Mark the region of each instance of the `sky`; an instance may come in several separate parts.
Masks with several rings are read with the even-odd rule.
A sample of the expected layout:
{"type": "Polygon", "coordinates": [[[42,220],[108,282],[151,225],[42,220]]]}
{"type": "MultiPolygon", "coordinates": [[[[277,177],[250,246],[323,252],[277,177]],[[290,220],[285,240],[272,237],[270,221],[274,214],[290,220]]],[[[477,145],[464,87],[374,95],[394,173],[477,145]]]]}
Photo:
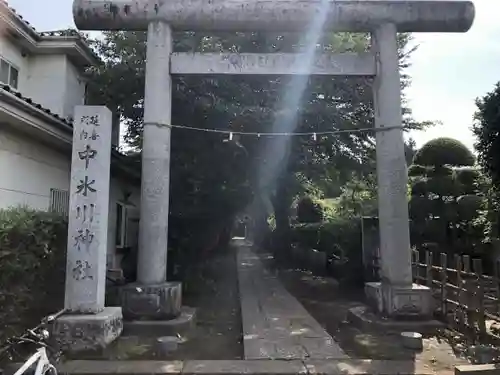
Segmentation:
{"type": "MultiPolygon", "coordinates": [[[[470,130],[475,110],[475,99],[493,90],[495,83],[500,81],[500,23],[497,18],[500,13],[500,0],[474,0],[476,8],[476,17],[470,32],[463,34],[415,34],[414,43],[419,46],[411,58],[412,66],[407,70],[412,78],[412,85],[407,91],[407,97],[415,119],[419,121],[431,120],[439,121],[443,124],[422,132],[415,132],[411,134],[419,146],[431,139],[443,136],[456,138],[472,149],[474,140],[470,130]]],[[[72,18],[72,0],[8,0],[10,6],[14,8],[39,31],[62,29],[74,26],[72,18]]]]}

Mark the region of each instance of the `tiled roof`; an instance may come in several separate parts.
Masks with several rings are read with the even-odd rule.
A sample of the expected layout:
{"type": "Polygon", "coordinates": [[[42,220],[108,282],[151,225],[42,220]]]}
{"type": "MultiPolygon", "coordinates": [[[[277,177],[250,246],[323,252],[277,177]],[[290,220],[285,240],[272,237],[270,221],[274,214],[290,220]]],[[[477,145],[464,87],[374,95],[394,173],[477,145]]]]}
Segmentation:
{"type": "MultiPolygon", "coordinates": [[[[44,112],[56,120],[63,123],[71,128],[73,127],[73,119],[66,119],[53,112],[49,109],[44,107],[38,103],[34,102],[31,98],[24,96],[20,93],[18,91],[12,90],[10,86],[4,84],[0,84],[0,91],[4,91],[9,93],[24,101],[26,103],[35,108],[44,112]]],[[[140,180],[140,167],[130,164],[130,157],[113,148],[111,153],[112,157],[112,165],[117,167],[121,170],[126,173],[128,177],[136,178],[140,180]]]]}
{"type": "Polygon", "coordinates": [[[27,21],[19,14],[17,12],[14,8],[10,7],[6,0],[0,0],[0,6],[3,6],[8,9],[13,17],[23,25],[27,29],[33,34],[34,38],[39,40],[44,38],[57,37],[64,37],[71,38],[77,41],[83,49],[93,57],[96,61],[100,61],[100,59],[85,41],[77,30],[73,29],[56,30],[50,31],[39,32],[27,21]]]}
{"type": "Polygon", "coordinates": [[[33,32],[38,33],[34,27],[19,14],[17,13],[15,9],[9,6],[8,1],[4,0],[0,0],[0,2],[4,5],[10,10],[14,17],[18,18],[18,20],[25,24],[28,28],[30,28],[33,32]]]}
{"type": "Polygon", "coordinates": [[[44,107],[40,104],[35,102],[30,98],[23,95],[19,92],[13,89],[8,85],[4,84],[0,84],[0,89],[4,91],[8,92],[35,108],[40,110],[51,116],[56,120],[63,122],[67,125],[72,127],[72,119],[66,119],[53,112],[49,109],[44,107]]]}

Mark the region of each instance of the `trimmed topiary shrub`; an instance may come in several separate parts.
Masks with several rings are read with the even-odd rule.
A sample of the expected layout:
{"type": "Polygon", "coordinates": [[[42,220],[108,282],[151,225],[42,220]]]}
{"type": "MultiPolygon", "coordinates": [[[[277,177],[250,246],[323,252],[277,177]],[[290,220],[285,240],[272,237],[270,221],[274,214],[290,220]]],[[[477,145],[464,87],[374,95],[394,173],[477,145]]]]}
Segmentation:
{"type": "Polygon", "coordinates": [[[422,249],[425,243],[433,242],[439,244],[439,250],[452,254],[467,254],[471,255],[483,253],[487,250],[484,245],[486,226],[484,222],[478,221],[484,205],[484,179],[480,170],[473,166],[475,161],[473,154],[459,141],[449,138],[438,138],[427,143],[416,154],[414,160],[415,165],[411,167],[410,185],[412,195],[409,202],[409,209],[411,221],[412,242],[416,248],[422,249]]]}
{"type": "Polygon", "coordinates": [[[67,224],[64,218],[56,214],[32,210],[28,208],[19,207],[0,210],[0,308],[0,343],[9,337],[39,322],[40,318],[55,312],[63,307],[65,275],[65,263],[67,232],[67,224]]]}
{"type": "Polygon", "coordinates": [[[410,177],[421,176],[425,176],[427,173],[429,169],[429,168],[424,166],[412,164],[408,169],[408,176],[410,177]]]}
{"type": "Polygon", "coordinates": [[[463,144],[460,141],[450,138],[443,137],[434,139],[426,143],[415,155],[413,160],[413,164],[421,166],[442,166],[446,165],[455,166],[473,166],[475,163],[475,158],[471,151],[463,144]]]}

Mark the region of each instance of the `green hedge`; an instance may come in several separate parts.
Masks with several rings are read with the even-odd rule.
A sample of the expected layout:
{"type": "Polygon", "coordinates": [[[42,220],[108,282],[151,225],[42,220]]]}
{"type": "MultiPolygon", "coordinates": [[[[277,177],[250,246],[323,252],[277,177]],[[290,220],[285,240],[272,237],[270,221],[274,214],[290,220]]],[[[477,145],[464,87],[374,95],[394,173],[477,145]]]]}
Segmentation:
{"type": "Polygon", "coordinates": [[[355,253],[361,250],[361,227],[359,218],[335,218],[323,223],[301,224],[294,225],[292,229],[292,241],[302,246],[312,248],[331,254],[348,256],[350,254],[355,253]]]}
{"type": "Polygon", "coordinates": [[[356,283],[363,280],[357,278],[362,276],[362,250],[361,219],[356,217],[348,218],[335,217],[324,223],[304,224],[299,224],[292,227],[292,242],[300,246],[308,248],[312,248],[326,253],[330,256],[335,255],[347,261],[341,275],[335,275],[356,283]]]}
{"type": "Polygon", "coordinates": [[[67,231],[67,223],[63,218],[55,214],[37,211],[22,207],[0,210],[0,343],[6,338],[38,322],[40,318],[54,312],[63,306],[65,273],[65,262],[67,231]]]}
{"type": "Polygon", "coordinates": [[[324,218],[323,207],[317,202],[312,198],[308,196],[304,196],[298,201],[297,208],[297,218],[298,222],[310,224],[311,223],[318,223],[322,222],[324,218]]]}

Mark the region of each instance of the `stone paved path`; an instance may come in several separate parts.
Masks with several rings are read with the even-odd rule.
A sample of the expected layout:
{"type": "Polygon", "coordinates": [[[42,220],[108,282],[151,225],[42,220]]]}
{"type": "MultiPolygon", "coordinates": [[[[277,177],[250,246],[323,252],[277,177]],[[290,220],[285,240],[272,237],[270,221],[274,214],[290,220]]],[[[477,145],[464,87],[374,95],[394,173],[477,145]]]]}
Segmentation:
{"type": "Polygon", "coordinates": [[[244,359],[346,359],[347,355],[323,328],[283,286],[278,279],[263,266],[258,256],[251,251],[249,244],[241,240],[236,240],[239,287],[244,337],[244,359]]]}

